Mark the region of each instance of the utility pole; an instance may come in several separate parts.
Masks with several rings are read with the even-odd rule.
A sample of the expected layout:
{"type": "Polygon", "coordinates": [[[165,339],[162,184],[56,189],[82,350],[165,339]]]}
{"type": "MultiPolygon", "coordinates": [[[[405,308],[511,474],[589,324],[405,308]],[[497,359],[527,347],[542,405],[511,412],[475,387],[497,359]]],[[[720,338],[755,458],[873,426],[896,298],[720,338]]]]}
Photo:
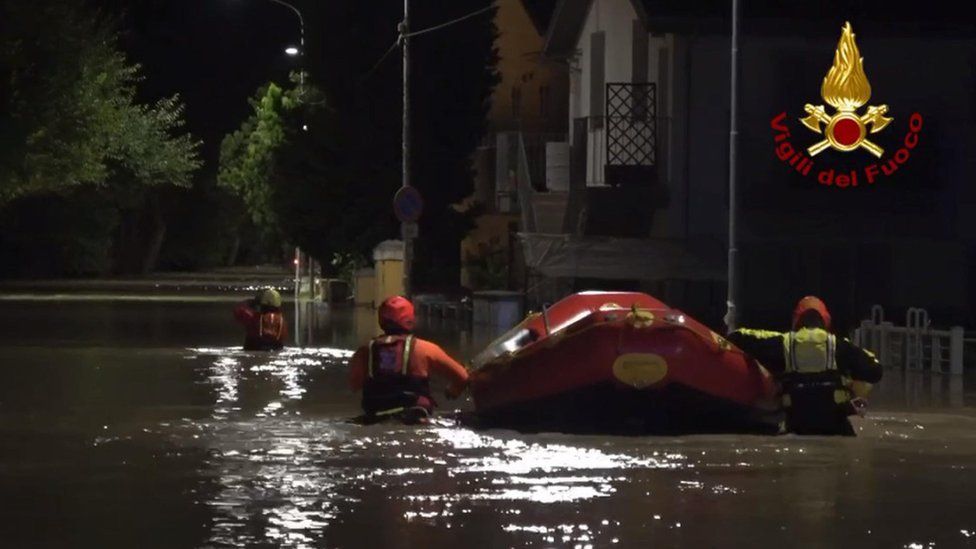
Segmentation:
{"type": "Polygon", "coordinates": [[[739,0],[732,0],[731,59],[729,161],[728,260],[727,285],[727,311],[724,319],[728,332],[734,331],[737,327],[736,298],[737,244],[736,224],[737,202],[736,192],[737,128],[738,53],[739,45],[739,0]]]}
{"type": "MultiPolygon", "coordinates": [[[[410,187],[410,149],[409,86],[409,0],[404,0],[404,6],[403,20],[400,26],[400,35],[402,51],[402,96],[403,100],[402,115],[402,187],[410,187]]],[[[406,228],[406,223],[401,222],[401,233],[404,243],[403,280],[404,292],[409,297],[411,293],[411,271],[413,260],[413,240],[412,235],[408,234],[406,228]]]]}

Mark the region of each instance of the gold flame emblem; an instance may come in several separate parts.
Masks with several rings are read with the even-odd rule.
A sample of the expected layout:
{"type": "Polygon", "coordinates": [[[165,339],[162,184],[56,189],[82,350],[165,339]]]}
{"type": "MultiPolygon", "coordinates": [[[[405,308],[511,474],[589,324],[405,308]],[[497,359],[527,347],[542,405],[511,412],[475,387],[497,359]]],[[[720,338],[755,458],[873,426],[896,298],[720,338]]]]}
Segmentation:
{"type": "Polygon", "coordinates": [[[830,147],[845,153],[862,147],[880,159],[884,149],[867,139],[869,127],[871,134],[879,132],[891,122],[892,118],[883,116],[889,111],[887,105],[869,106],[864,114],[857,114],[857,110],[867,103],[871,95],[871,88],[863,67],[863,61],[855,41],[855,36],[850,23],[846,21],[835,54],[833,64],[824,79],[821,89],[822,99],[837,111],[832,115],[828,115],[823,105],[806,104],[804,108],[808,116],[800,119],[803,124],[814,132],[825,135],[825,139],[810,146],[807,150],[812,157],[830,147]]]}

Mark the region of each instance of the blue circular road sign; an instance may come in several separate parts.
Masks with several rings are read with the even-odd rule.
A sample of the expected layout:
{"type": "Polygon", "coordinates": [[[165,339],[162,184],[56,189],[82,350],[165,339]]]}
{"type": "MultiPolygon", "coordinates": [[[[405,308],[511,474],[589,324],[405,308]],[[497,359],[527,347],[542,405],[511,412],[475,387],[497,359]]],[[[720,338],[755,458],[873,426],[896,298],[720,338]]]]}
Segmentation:
{"type": "Polygon", "coordinates": [[[409,186],[399,188],[393,199],[394,212],[399,221],[406,223],[416,222],[419,218],[423,210],[423,200],[421,195],[415,187],[409,186]]]}

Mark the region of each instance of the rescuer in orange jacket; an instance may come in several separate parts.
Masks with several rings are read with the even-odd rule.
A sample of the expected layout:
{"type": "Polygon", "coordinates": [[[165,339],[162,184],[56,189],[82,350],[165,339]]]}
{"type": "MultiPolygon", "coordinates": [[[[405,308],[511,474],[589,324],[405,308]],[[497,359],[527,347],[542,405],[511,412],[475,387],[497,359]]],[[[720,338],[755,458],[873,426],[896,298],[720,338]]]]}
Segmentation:
{"type": "Polygon", "coordinates": [[[824,302],[815,296],[806,296],[798,302],[793,312],[792,331],[785,333],[760,330],[740,329],[728,335],[728,340],[757,359],[779,378],[782,385],[783,405],[786,417],[785,429],[799,434],[850,435],[856,434],[847,418],[859,412],[872,383],[878,382],[882,376],[882,369],[874,355],[831,333],[831,316],[824,302]]]}
{"type": "Polygon", "coordinates": [[[466,388],[468,380],[467,370],[434,343],[414,336],[415,317],[413,304],[404,297],[396,296],[384,300],[378,311],[379,324],[384,333],[356,351],[350,361],[349,383],[353,391],[363,390],[362,407],[368,419],[399,414],[407,421],[422,420],[432,413],[435,403],[430,392],[429,379],[431,375],[445,378],[449,384],[444,394],[451,399],[458,397],[466,388]]]}
{"type": "Polygon", "coordinates": [[[246,331],[244,346],[244,350],[280,350],[288,336],[287,327],[281,310],[282,300],[280,294],[272,288],[267,288],[260,291],[254,298],[243,301],[234,309],[234,315],[237,321],[243,325],[246,331]]]}

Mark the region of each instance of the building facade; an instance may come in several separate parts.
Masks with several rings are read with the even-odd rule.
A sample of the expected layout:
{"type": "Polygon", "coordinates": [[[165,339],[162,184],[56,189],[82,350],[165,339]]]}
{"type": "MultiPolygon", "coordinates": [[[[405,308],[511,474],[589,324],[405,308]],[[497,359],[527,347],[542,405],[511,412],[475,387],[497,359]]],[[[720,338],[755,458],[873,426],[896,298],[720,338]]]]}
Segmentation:
{"type": "MultiPolygon", "coordinates": [[[[816,9],[791,3],[749,2],[740,19],[737,182],[739,241],[740,316],[745,322],[783,327],[791,304],[803,294],[820,294],[833,306],[842,325],[850,326],[876,302],[897,313],[911,306],[925,307],[942,322],[967,322],[974,294],[972,266],[976,196],[971,184],[974,106],[972,67],[976,58],[976,31],[962,14],[935,7],[923,13],[907,2],[837,2],[816,9]],[[791,142],[799,152],[822,138],[801,123],[805,105],[824,104],[820,87],[833,61],[843,24],[851,20],[872,92],[869,105],[887,105],[893,122],[870,138],[886,151],[880,159],[865,151],[828,150],[810,158],[806,176],[778,155],[773,119],[784,112],[791,142]],[[918,146],[896,172],[867,184],[863,170],[893,160],[915,112],[924,118],[918,146]],[[822,184],[819,175],[833,170],[832,174],[861,173],[859,187],[822,184]]],[[[527,238],[528,264],[554,276],[573,275],[573,269],[559,269],[532,248],[574,247],[576,273],[599,273],[601,277],[574,277],[607,285],[639,286],[714,322],[725,307],[725,270],[729,196],[730,2],[681,3],[669,0],[562,0],[557,7],[546,35],[545,54],[569,69],[569,138],[573,152],[571,184],[562,239],[527,238]],[[604,269],[585,265],[585,255],[599,257],[604,269]]]]}
{"type": "Polygon", "coordinates": [[[462,207],[479,207],[484,211],[476,220],[476,227],[461,244],[463,263],[460,285],[473,289],[516,289],[524,285],[524,270],[516,235],[519,229],[518,181],[515,150],[516,136],[528,144],[529,184],[542,189],[545,185],[545,145],[547,141],[564,141],[567,122],[568,74],[561,64],[551,62],[543,56],[544,34],[556,4],[556,0],[498,0],[496,15],[499,83],[492,94],[488,120],[489,131],[475,156],[475,192],[462,207]]]}

